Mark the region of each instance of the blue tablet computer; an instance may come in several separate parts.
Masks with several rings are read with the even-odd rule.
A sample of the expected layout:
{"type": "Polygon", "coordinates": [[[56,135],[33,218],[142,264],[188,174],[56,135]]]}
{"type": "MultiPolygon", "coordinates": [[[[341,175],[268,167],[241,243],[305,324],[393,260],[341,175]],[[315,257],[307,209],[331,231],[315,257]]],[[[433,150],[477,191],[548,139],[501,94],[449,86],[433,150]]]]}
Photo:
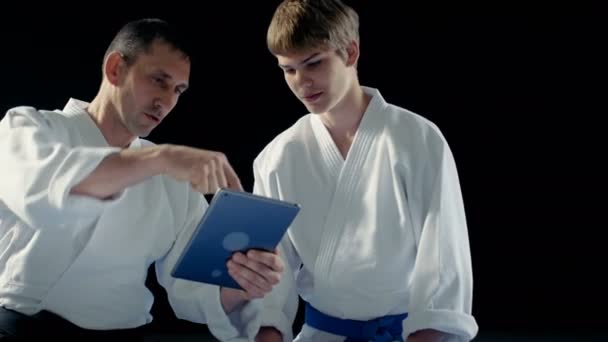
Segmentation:
{"type": "Polygon", "coordinates": [[[220,189],[214,196],[201,220],[172,270],[172,276],[179,278],[233,288],[241,289],[237,282],[228,274],[226,263],[233,253],[239,251],[245,252],[250,249],[258,249],[270,251],[275,249],[300,210],[300,206],[297,204],[243,192],[226,189],[220,189]]]}

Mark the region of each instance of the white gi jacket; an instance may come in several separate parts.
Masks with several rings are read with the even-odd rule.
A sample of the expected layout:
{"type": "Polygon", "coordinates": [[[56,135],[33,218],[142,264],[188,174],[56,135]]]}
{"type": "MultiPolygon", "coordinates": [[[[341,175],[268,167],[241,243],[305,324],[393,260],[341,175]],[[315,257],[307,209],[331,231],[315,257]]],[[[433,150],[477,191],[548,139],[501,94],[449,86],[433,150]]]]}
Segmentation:
{"type": "MultiPolygon", "coordinates": [[[[97,127],[85,110],[87,103],[72,98],[62,111],[43,111],[28,107],[17,107],[9,111],[0,123],[0,271],[0,305],[27,314],[32,314],[44,309],[51,311],[82,327],[92,329],[116,329],[136,327],[151,322],[150,310],[154,297],[144,285],[148,268],[154,261],[159,282],[167,291],[170,303],[178,318],[208,324],[212,333],[221,340],[247,339],[246,334],[257,331],[255,316],[260,306],[250,303],[241,310],[227,317],[219,301],[219,287],[175,279],[170,276],[171,268],[208,205],[203,196],[191,190],[189,184],[166,176],[156,176],[124,190],[113,198],[104,200],[69,194],[69,190],[89,174],[105,157],[119,149],[110,147],[97,127]]],[[[153,145],[148,140],[136,139],[129,148],[136,148],[153,145]]]]}
{"type": "MultiPolygon", "coordinates": [[[[416,114],[385,102],[378,90],[364,87],[364,91],[373,97],[363,117],[345,161],[318,115],[308,114],[271,141],[254,161],[255,193],[299,203],[302,209],[282,243],[282,249],[294,274],[297,290],[302,298],[318,310],[337,318],[368,320],[383,316],[408,312],[409,316],[404,322],[404,336],[421,329],[436,329],[456,335],[458,340],[470,340],[476,335],[478,327],[472,314],[472,272],[466,219],[456,166],[449,146],[438,128],[430,121],[416,114]]],[[[305,325],[298,337],[299,341],[340,341],[344,339],[305,325]]],[[[266,299],[283,296],[277,291],[266,299]]],[[[284,308],[285,313],[295,312],[294,308],[284,308]]],[[[282,282],[291,281],[285,275],[282,282]]]]}

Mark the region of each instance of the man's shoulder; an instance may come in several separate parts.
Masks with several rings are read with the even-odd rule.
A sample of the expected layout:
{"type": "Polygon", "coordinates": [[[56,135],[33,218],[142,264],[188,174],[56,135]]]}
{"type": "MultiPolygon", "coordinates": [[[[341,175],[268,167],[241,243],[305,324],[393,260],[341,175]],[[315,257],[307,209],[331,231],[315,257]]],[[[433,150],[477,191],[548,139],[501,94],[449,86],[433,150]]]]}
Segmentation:
{"type": "Polygon", "coordinates": [[[19,105],[11,107],[7,110],[6,114],[32,116],[48,115],[50,113],[60,113],[60,110],[52,110],[39,108],[35,106],[29,105],[19,105]]]}
{"type": "Polygon", "coordinates": [[[57,110],[41,109],[37,107],[28,105],[19,105],[8,109],[2,120],[5,121],[10,121],[10,126],[30,125],[45,126],[50,128],[67,123],[67,118],[61,110],[57,110]]]}
{"type": "Polygon", "coordinates": [[[157,146],[158,144],[150,140],[148,140],[144,138],[137,138],[136,142],[139,147],[150,147],[157,146]]]}

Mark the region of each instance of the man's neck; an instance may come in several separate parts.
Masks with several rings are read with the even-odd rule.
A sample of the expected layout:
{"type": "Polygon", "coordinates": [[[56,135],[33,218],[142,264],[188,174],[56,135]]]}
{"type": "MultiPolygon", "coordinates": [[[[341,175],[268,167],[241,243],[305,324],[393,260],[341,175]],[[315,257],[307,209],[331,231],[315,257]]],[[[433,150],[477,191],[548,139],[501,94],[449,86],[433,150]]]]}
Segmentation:
{"type": "Polygon", "coordinates": [[[100,130],[109,145],[115,147],[125,148],[129,146],[135,138],[124,125],[119,118],[117,110],[107,96],[106,97],[101,91],[90,104],[87,109],[87,111],[100,130]]]}

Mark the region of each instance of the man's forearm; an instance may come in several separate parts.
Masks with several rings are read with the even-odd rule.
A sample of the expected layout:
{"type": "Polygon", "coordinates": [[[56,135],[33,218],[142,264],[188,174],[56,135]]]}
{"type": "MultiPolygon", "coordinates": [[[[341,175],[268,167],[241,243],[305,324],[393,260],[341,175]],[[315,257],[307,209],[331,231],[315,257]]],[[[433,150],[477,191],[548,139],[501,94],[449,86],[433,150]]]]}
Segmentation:
{"type": "Polygon", "coordinates": [[[164,169],[162,158],[162,146],[155,146],[139,149],[126,149],[108,156],[98,165],[96,169],[78,184],[71,189],[72,194],[89,196],[101,199],[107,198],[121,191],[150,177],[163,173],[164,169]]]}

